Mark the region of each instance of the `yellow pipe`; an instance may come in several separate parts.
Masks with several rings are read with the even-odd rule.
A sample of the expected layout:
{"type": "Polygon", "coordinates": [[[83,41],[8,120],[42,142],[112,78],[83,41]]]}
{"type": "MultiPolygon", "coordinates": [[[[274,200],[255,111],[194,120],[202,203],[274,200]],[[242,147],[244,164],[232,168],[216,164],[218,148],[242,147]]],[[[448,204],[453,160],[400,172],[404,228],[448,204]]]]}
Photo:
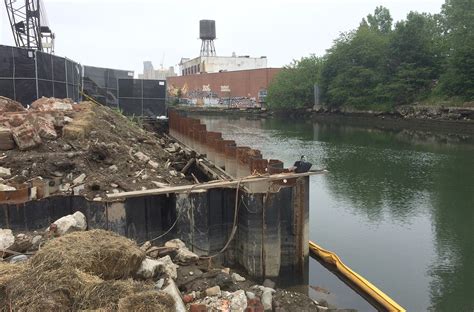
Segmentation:
{"type": "Polygon", "coordinates": [[[310,240],[309,245],[310,250],[317,256],[327,263],[335,266],[336,269],[347,278],[356,285],[364,292],[385,308],[387,311],[394,312],[406,312],[406,310],[399,305],[393,300],[388,296],[371,283],[344,264],[338,256],[334,253],[330,251],[324,249],[318,245],[311,241],[310,240]]]}
{"type": "Polygon", "coordinates": [[[81,95],[82,95],[89,101],[94,102],[92,103],[96,104],[100,106],[102,106],[104,105],[100,103],[82,91],[80,91],[81,95]]]}

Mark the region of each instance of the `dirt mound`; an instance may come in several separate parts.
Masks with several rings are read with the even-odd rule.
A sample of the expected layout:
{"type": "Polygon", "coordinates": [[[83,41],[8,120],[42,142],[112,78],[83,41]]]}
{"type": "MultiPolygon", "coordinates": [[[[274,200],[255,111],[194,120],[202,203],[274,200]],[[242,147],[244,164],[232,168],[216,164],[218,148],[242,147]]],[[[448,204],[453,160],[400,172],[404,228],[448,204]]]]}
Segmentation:
{"type": "Polygon", "coordinates": [[[149,291],[130,295],[126,297],[119,300],[118,309],[119,312],[153,312],[157,311],[168,312],[175,312],[175,304],[173,299],[168,295],[162,292],[149,291]]]}
{"type": "Polygon", "coordinates": [[[23,112],[11,112],[0,115],[0,126],[3,130],[0,134],[0,148],[8,149],[0,159],[0,167],[11,168],[11,177],[1,183],[18,189],[36,186],[39,191],[35,193],[38,198],[55,194],[65,194],[84,195],[89,198],[103,199],[107,193],[113,193],[154,188],[158,185],[172,185],[193,184],[192,176],[185,177],[171,166],[175,163],[186,164],[187,159],[181,150],[170,153],[164,149],[171,144],[158,134],[145,131],[138,122],[123,115],[117,110],[87,102],[72,104],[67,99],[63,100],[42,98],[35,102],[33,107],[23,112]]]}
{"type": "Polygon", "coordinates": [[[145,257],[145,253],[132,241],[115,233],[102,230],[93,230],[82,232],[74,232],[50,241],[33,256],[30,261],[32,267],[36,269],[45,271],[58,269],[62,267],[69,267],[82,270],[82,271],[96,275],[104,279],[111,279],[128,278],[139,268],[141,263],[145,257]]]}

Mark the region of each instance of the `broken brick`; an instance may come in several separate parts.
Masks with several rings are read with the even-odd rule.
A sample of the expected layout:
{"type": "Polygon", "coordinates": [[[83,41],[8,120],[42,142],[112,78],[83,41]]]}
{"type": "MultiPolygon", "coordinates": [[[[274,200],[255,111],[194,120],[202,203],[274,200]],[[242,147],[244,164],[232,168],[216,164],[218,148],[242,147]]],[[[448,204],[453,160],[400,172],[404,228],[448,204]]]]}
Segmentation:
{"type": "Polygon", "coordinates": [[[0,150],[8,150],[13,149],[15,148],[15,144],[10,128],[0,127],[0,150]]]}
{"type": "Polygon", "coordinates": [[[30,122],[27,121],[18,127],[15,127],[11,129],[14,141],[18,146],[20,150],[25,150],[33,148],[41,144],[41,139],[37,132],[33,126],[30,122]]]}

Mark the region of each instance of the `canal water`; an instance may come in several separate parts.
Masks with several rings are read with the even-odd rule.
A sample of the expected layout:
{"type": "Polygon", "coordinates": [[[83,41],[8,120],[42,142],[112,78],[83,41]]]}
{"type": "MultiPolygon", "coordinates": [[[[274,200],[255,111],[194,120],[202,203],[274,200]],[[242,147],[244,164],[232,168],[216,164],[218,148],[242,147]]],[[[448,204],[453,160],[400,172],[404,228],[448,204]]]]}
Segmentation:
{"type": "MultiPolygon", "coordinates": [[[[288,167],[303,154],[317,168],[330,170],[327,175],[311,177],[310,238],[323,247],[337,253],[347,265],[376,285],[409,311],[474,311],[474,141],[468,137],[456,137],[411,131],[387,131],[351,125],[350,121],[344,122],[325,122],[275,118],[254,120],[242,117],[198,116],[211,130],[222,132],[224,137],[235,140],[238,144],[260,149],[265,158],[278,158],[288,167]]],[[[355,308],[361,311],[373,311],[369,305],[317,262],[310,260],[310,296],[323,299],[341,308],[355,308]]]]}

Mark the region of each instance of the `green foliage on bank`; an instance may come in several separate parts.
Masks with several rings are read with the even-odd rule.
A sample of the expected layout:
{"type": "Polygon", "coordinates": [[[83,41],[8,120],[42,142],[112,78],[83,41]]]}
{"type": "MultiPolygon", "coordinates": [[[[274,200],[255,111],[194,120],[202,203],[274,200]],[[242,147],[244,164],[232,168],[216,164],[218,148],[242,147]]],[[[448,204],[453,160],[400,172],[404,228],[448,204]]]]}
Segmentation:
{"type": "Polygon", "coordinates": [[[271,107],[276,109],[292,107],[293,108],[300,108],[310,106],[314,101],[313,85],[319,81],[323,60],[315,56],[309,56],[297,61],[293,61],[290,65],[284,67],[274,79],[268,89],[267,103],[271,103],[271,107]]]}
{"type": "Polygon", "coordinates": [[[323,57],[310,56],[294,62],[283,69],[276,77],[269,87],[267,101],[270,108],[295,108],[310,107],[314,104],[313,85],[318,84],[321,90],[321,100],[328,108],[348,107],[359,109],[387,110],[398,105],[422,103],[429,104],[446,100],[456,103],[474,100],[474,0],[446,0],[439,14],[433,14],[410,12],[405,19],[394,23],[388,9],[381,6],[362,20],[358,28],[341,34],[323,57]]]}

